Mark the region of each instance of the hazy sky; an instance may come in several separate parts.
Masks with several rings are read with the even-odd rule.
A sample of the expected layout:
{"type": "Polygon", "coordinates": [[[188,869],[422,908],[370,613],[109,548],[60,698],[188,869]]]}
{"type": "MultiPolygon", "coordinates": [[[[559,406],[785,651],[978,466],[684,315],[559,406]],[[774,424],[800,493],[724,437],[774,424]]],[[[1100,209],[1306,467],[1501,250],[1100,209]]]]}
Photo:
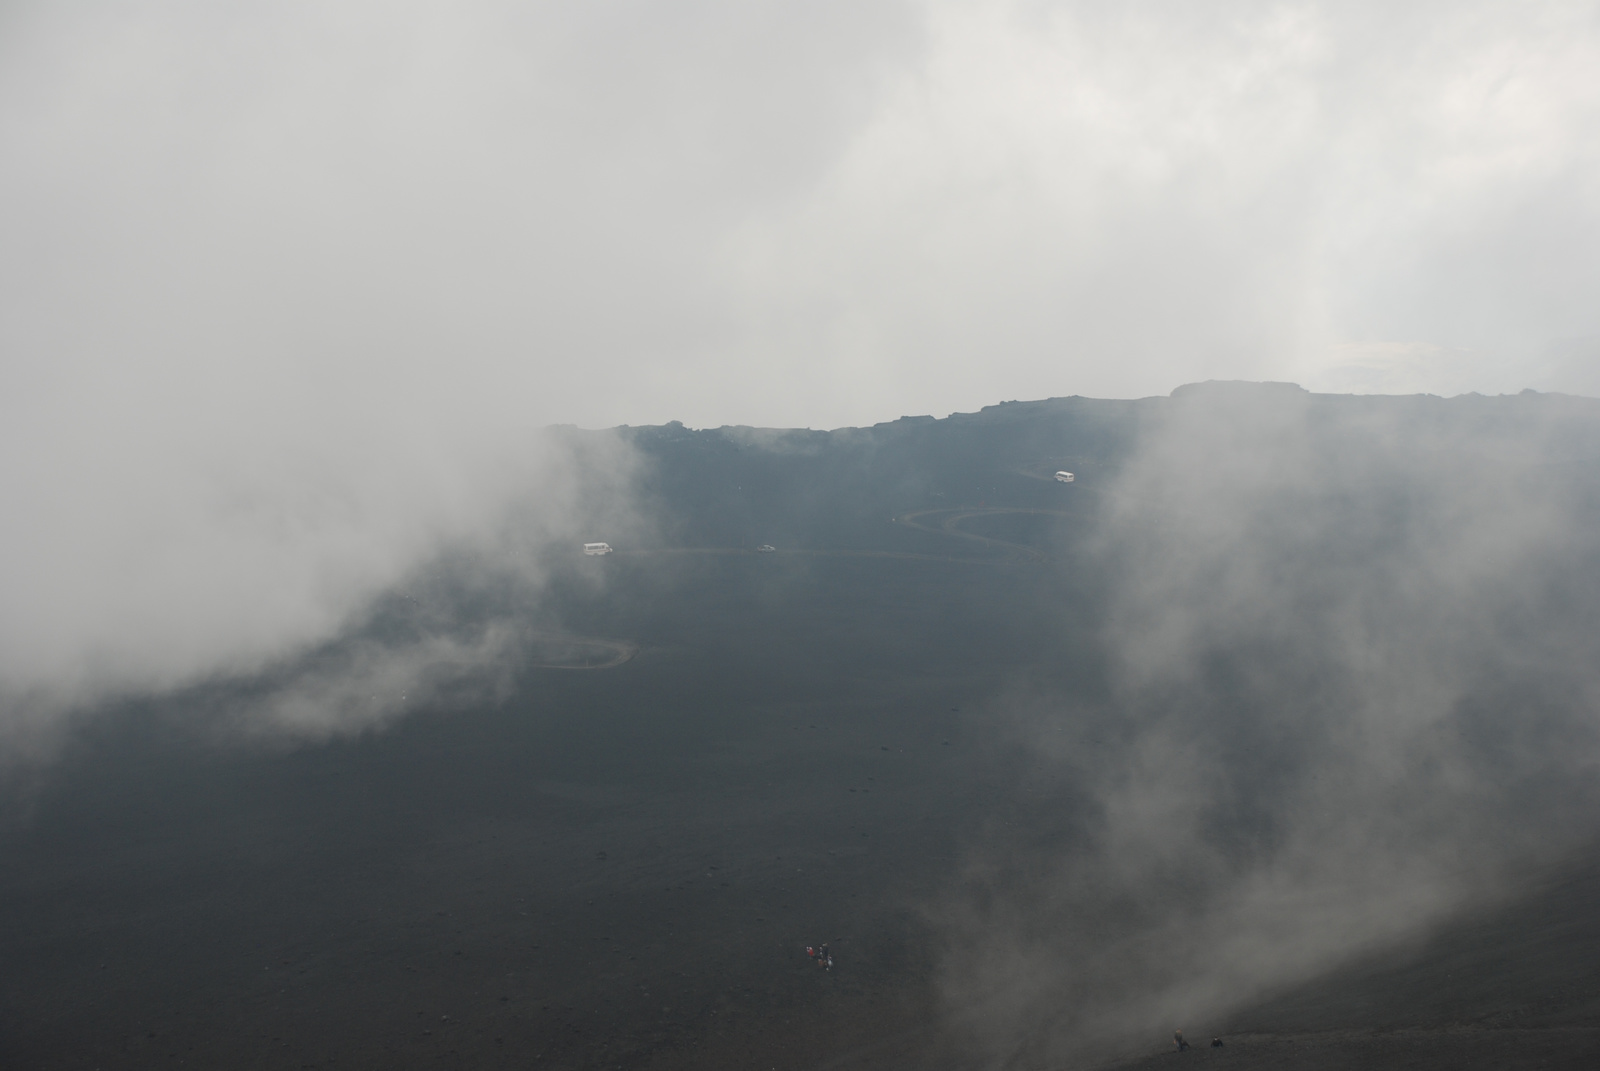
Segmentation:
{"type": "Polygon", "coordinates": [[[1292,378],[1326,388],[1441,392],[1600,388],[1593,362],[1600,330],[1600,7],[1592,3],[613,3],[9,3],[0,26],[0,231],[8,407],[48,405],[74,425],[97,385],[166,422],[231,405],[293,421],[348,420],[350,409],[408,406],[436,421],[686,422],[833,426],[1052,395],[1140,396],[1210,377],[1292,378]]]}
{"type": "Polygon", "coordinates": [[[441,535],[473,528],[538,461],[530,430],[548,422],[841,425],[1060,394],[1136,397],[1208,377],[1288,378],[1320,390],[1600,390],[1600,9],[1593,3],[808,3],[188,2],[10,3],[0,12],[0,490],[6,504],[0,676],[27,688],[67,665],[131,666],[170,646],[150,617],[159,598],[187,643],[246,654],[278,644],[251,636],[316,635],[441,535]],[[283,608],[265,624],[237,616],[260,599],[283,608]]]}

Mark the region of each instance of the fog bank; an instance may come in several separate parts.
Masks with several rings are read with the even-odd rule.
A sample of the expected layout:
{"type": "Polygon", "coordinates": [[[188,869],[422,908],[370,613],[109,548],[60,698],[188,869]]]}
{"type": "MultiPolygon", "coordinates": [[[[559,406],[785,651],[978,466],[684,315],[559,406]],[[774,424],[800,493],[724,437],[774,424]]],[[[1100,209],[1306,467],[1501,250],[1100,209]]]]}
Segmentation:
{"type": "Polygon", "coordinates": [[[1596,403],[1563,397],[1353,399],[1311,395],[1293,386],[1237,384],[1188,387],[1154,409],[1105,509],[1091,561],[1109,572],[1112,697],[1102,708],[1051,686],[1047,669],[994,705],[1027,760],[1019,805],[1040,819],[1085,805],[1092,818],[1064,826],[1049,846],[1024,843],[1000,823],[973,856],[959,893],[935,911],[953,940],[945,983],[954,1018],[974,1031],[991,1066],[1085,1065],[1128,1046],[1148,1050],[1176,1026],[1198,1036],[1221,1029],[1228,1012],[1371,951],[1419,935],[1464,909],[1490,902],[1594,836],[1600,754],[1594,615],[1600,425],[1596,403]]]}
{"type": "Polygon", "coordinates": [[[513,496],[547,496],[556,519],[574,469],[530,437],[549,423],[834,426],[969,409],[1004,397],[1151,395],[1200,377],[1288,377],[1342,391],[1600,389],[1595,374],[1600,33],[1591,4],[1221,4],[945,3],[589,5],[304,3],[213,5],[167,0],[139,5],[11,3],[0,16],[0,489],[7,516],[0,559],[0,681],[10,696],[85,695],[238,671],[334,635],[355,607],[450,540],[484,540],[513,496]]]}
{"type": "Polygon", "coordinates": [[[595,527],[622,534],[641,522],[632,507],[637,460],[629,445],[615,435],[556,429],[439,444],[419,417],[417,435],[377,430],[358,411],[346,433],[369,442],[343,442],[342,429],[322,428],[322,440],[281,441],[273,429],[217,426],[213,438],[171,432],[173,441],[152,445],[150,433],[126,453],[85,441],[61,466],[82,466],[85,487],[27,485],[12,500],[25,516],[13,529],[3,569],[10,596],[0,624],[0,742],[18,757],[47,746],[70,713],[120,695],[147,695],[266,672],[279,690],[249,706],[260,726],[319,736],[382,724],[409,690],[414,704],[441,666],[464,664],[500,674],[494,659],[512,653],[507,622],[484,621],[443,600],[487,586],[518,595],[525,613],[536,600],[551,550],[574,553],[595,527]],[[434,613],[413,614],[403,635],[365,640],[356,637],[395,588],[424,589],[427,573],[448,570],[454,591],[437,593],[434,613]],[[333,643],[297,679],[289,667],[333,643]]]}

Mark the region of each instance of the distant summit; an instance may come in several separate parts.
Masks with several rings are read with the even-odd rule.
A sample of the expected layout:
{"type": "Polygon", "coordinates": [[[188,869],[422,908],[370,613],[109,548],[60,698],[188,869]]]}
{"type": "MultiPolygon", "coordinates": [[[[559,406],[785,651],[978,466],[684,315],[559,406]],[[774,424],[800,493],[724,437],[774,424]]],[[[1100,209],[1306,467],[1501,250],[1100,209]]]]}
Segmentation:
{"type": "Polygon", "coordinates": [[[1172,391],[1170,397],[1175,398],[1210,397],[1222,397],[1253,400],[1308,395],[1309,391],[1297,384],[1286,382],[1262,382],[1238,380],[1210,380],[1181,385],[1172,391]]]}

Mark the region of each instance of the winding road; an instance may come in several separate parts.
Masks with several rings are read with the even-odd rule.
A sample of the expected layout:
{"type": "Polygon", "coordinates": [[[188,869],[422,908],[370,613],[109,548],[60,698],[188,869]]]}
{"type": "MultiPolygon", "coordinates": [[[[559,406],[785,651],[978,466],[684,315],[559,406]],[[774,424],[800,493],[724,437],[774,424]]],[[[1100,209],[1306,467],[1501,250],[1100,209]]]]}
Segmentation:
{"type": "MultiPolygon", "coordinates": [[[[880,559],[991,565],[1042,564],[1050,559],[1040,550],[1015,542],[965,531],[959,527],[963,522],[980,517],[1011,514],[1069,517],[1066,511],[1016,507],[985,507],[928,508],[894,517],[893,523],[942,536],[968,541],[1000,551],[998,556],[957,556],[881,550],[834,549],[779,549],[764,552],[749,548],[719,547],[687,547],[613,551],[611,555],[621,559],[682,556],[759,556],[767,553],[778,556],[880,559]]],[[[540,639],[567,647],[596,647],[612,652],[607,660],[577,664],[561,659],[533,663],[540,668],[593,670],[610,668],[626,663],[638,653],[638,645],[629,641],[550,634],[540,639]]]]}
{"type": "Polygon", "coordinates": [[[981,557],[931,554],[885,550],[781,548],[767,552],[741,547],[687,547],[613,551],[612,556],[623,559],[665,556],[757,556],[763,553],[785,556],[860,558],[992,564],[1042,563],[1049,560],[1047,555],[1033,547],[994,537],[963,531],[958,527],[962,522],[977,517],[1010,514],[1036,515],[1066,517],[1072,515],[1065,511],[1017,507],[957,507],[920,510],[892,518],[894,523],[939,535],[965,540],[1001,550],[1004,555],[996,557],[981,557]]]}
{"type": "MultiPolygon", "coordinates": [[[[959,523],[976,517],[1015,514],[1063,517],[1070,516],[1066,511],[1016,507],[959,507],[916,511],[894,518],[896,523],[928,532],[949,536],[999,548],[1007,554],[1006,561],[1033,563],[1042,563],[1049,560],[1044,553],[1034,548],[1010,541],[960,530],[959,523]]],[[[969,559],[946,559],[951,560],[973,560],[969,559]]]]}
{"type": "Polygon", "coordinates": [[[535,658],[528,663],[535,668],[567,670],[595,670],[612,668],[624,664],[637,655],[640,646],[632,641],[595,637],[582,637],[565,634],[540,632],[531,637],[535,658]],[[599,657],[591,661],[586,657],[591,653],[599,657]],[[573,653],[579,655],[577,659],[572,658],[573,653]],[[544,658],[538,657],[542,651],[544,658]]]}

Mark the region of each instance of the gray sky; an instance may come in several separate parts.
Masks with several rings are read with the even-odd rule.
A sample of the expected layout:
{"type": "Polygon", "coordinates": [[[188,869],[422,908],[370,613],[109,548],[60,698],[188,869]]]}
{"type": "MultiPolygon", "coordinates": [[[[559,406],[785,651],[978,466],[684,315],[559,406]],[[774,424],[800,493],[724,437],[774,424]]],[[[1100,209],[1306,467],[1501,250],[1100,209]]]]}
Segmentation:
{"type": "Polygon", "coordinates": [[[837,426],[1051,395],[1139,396],[1208,377],[1291,378],[1315,389],[1388,392],[1547,389],[1600,393],[1600,10],[1592,3],[837,3],[153,2],[4,5],[0,15],[0,482],[7,506],[0,677],[24,691],[70,679],[166,679],[253,661],[329,629],[441,539],[479,530],[513,487],[572,474],[530,443],[531,429],[550,422],[837,426]]]}
{"type": "Polygon", "coordinates": [[[540,421],[833,426],[1050,395],[1143,396],[1206,377],[1294,378],[1323,387],[1440,392],[1600,388],[1592,369],[1554,367],[1600,339],[1593,300],[1600,264],[1600,10],[1594,3],[1095,3],[468,3],[10,4],[0,28],[0,113],[8,376],[50,400],[115,375],[169,419],[191,421],[204,400],[243,398],[313,420],[367,400],[426,406],[445,420],[500,407],[540,421]]]}

